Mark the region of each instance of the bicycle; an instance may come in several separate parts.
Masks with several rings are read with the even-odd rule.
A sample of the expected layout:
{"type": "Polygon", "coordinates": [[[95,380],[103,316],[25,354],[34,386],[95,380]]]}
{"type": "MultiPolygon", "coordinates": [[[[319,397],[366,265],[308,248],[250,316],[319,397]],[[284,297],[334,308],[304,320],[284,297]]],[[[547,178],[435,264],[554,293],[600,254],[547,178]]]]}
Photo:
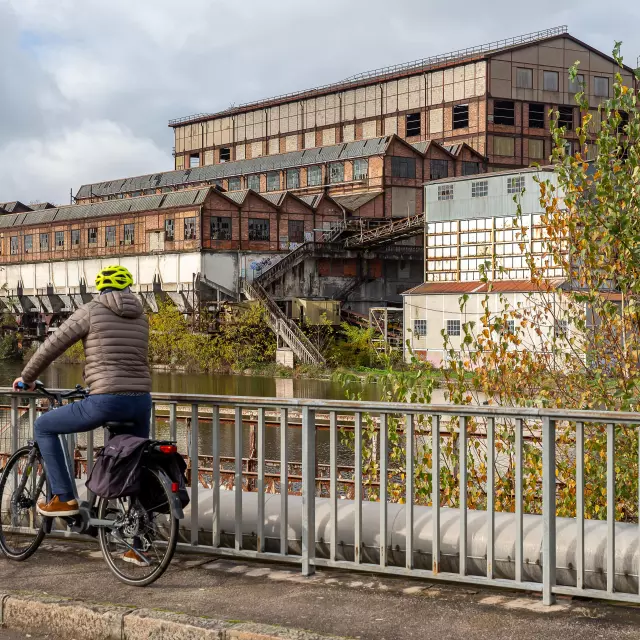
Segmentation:
{"type": "MultiPolygon", "coordinates": [[[[159,578],[168,567],[175,551],[179,533],[179,520],[184,517],[177,483],[173,483],[161,465],[162,456],[177,453],[176,442],[153,440],[148,443],[142,458],[142,492],[138,495],[115,499],[105,499],[89,494],[86,501],[80,501],[74,481],[74,492],[79,504],[80,515],[61,518],[72,532],[97,537],[105,561],[117,578],[126,584],[136,586],[147,586],[159,578]],[[133,553],[136,558],[125,558],[126,552],[133,553]]],[[[27,445],[17,450],[8,461],[0,478],[0,549],[7,558],[16,561],[24,561],[34,554],[47,534],[52,532],[54,518],[41,516],[36,509],[38,501],[48,502],[51,497],[44,464],[37,442],[29,441],[27,445]]],[[[48,391],[41,382],[36,382],[36,391],[50,400],[50,410],[56,410],[65,400],[85,399],[89,393],[79,385],[72,391],[62,393],[48,391]]],[[[134,426],[124,422],[109,422],[102,426],[113,436],[134,426]]],[[[73,460],[64,436],[60,436],[63,446],[66,464],[72,478],[74,477],[73,460]]]]}

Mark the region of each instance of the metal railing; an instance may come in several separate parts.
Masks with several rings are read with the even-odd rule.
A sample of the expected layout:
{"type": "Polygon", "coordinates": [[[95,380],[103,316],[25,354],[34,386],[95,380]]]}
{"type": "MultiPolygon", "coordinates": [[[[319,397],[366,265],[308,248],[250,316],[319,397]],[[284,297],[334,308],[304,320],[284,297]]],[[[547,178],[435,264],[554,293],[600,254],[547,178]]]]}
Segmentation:
{"type": "MultiPolygon", "coordinates": [[[[635,459],[615,460],[620,437],[637,438],[640,414],[524,408],[511,408],[165,394],[153,394],[152,436],[177,438],[182,455],[189,459],[191,504],[183,530],[181,549],[207,554],[267,559],[299,564],[305,576],[322,566],[540,592],[546,605],[559,594],[639,603],[640,527],[637,516],[637,439],[635,459]],[[567,455],[575,461],[576,516],[557,517],[559,487],[556,461],[567,455]],[[587,486],[585,456],[592,428],[607,436],[602,486],[587,486]],[[636,510],[623,522],[616,518],[616,478],[622,464],[634,468],[636,510]],[[600,519],[585,512],[586,497],[601,489],[606,495],[606,514],[600,519]],[[499,507],[504,488],[499,479],[506,468],[513,472],[513,491],[509,508],[499,507]],[[318,464],[329,470],[329,498],[318,495],[318,464]],[[351,499],[344,497],[345,476],[337,469],[351,458],[351,499]],[[230,454],[235,468],[221,482],[221,464],[229,464],[230,454]],[[299,460],[299,472],[293,483],[289,477],[293,457],[299,460]],[[203,453],[210,462],[204,483],[200,467],[203,453]],[[475,478],[475,460],[485,468],[485,478],[475,478]],[[504,447],[511,442],[513,456],[506,462],[504,447]],[[533,476],[528,461],[542,459],[533,476]],[[531,503],[525,499],[532,491],[537,499],[531,503]],[[398,444],[404,443],[403,455],[398,456],[398,444]]],[[[38,410],[34,399],[0,388],[0,394],[10,397],[10,409],[5,408],[0,453],[12,452],[31,435],[38,410]]],[[[94,459],[93,433],[83,436],[88,460],[94,459]]]]}
{"type": "Polygon", "coordinates": [[[345,239],[344,244],[345,248],[372,246],[390,242],[424,233],[424,212],[414,216],[392,221],[388,224],[378,226],[374,228],[366,230],[363,229],[360,233],[349,237],[345,239]]]}

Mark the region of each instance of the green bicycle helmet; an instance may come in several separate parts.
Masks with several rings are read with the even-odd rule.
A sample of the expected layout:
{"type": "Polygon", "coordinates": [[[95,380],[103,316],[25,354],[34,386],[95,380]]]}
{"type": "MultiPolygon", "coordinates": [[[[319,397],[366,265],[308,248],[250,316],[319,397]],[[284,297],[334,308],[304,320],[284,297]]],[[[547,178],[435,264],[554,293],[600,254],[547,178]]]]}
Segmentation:
{"type": "Polygon", "coordinates": [[[122,266],[118,265],[113,265],[102,269],[97,275],[95,282],[97,290],[101,291],[107,288],[111,288],[119,290],[123,290],[133,285],[134,281],[132,275],[129,270],[122,266]]]}

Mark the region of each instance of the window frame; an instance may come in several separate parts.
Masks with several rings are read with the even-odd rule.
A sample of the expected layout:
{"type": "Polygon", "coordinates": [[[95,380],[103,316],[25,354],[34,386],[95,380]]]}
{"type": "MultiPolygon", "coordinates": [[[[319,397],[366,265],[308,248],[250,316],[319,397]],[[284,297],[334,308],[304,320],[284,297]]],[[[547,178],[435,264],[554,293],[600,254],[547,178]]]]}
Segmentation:
{"type": "Polygon", "coordinates": [[[345,182],[344,162],[331,162],[328,166],[328,175],[330,184],[339,184],[345,182]]]}
{"type": "Polygon", "coordinates": [[[135,245],[135,223],[125,223],[123,229],[123,241],[125,246],[131,246],[135,245]]]}
{"type": "Polygon", "coordinates": [[[521,67],[517,67],[516,70],[516,88],[529,89],[533,89],[533,69],[521,67]],[[520,83],[521,76],[520,72],[529,72],[526,74],[528,77],[528,81],[527,85],[520,83]]]}
{"type": "Polygon", "coordinates": [[[369,160],[366,158],[356,158],[353,162],[353,180],[368,180],[369,174],[369,160]]]}
{"type": "Polygon", "coordinates": [[[286,189],[289,190],[296,189],[300,188],[300,168],[290,168],[285,171],[286,189]],[[292,177],[293,179],[295,175],[295,180],[290,180],[292,177]]]}
{"type": "Polygon", "coordinates": [[[411,157],[397,156],[391,156],[391,178],[408,179],[416,179],[417,174],[416,171],[416,159],[411,157]]]}
{"type": "Polygon", "coordinates": [[[558,105],[558,119],[557,123],[559,127],[565,127],[567,131],[572,131],[574,127],[574,111],[572,106],[558,105]]]}
{"type": "Polygon", "coordinates": [[[413,334],[417,339],[421,339],[427,336],[428,324],[427,319],[422,318],[418,318],[413,320],[413,334]],[[424,331],[416,329],[419,323],[424,329],[424,331]]]}
{"type": "Polygon", "coordinates": [[[165,241],[175,241],[175,219],[171,218],[169,219],[165,219],[164,227],[165,233],[165,241]]]}
{"type": "Polygon", "coordinates": [[[556,93],[560,91],[559,76],[559,71],[543,70],[543,91],[547,91],[556,93]],[[551,88],[547,88],[547,78],[551,79],[555,79],[555,89],[551,88]]]}
{"type": "Polygon", "coordinates": [[[197,240],[197,218],[194,216],[184,217],[184,226],[183,224],[184,232],[184,241],[193,240],[197,240]]]}
{"type": "Polygon", "coordinates": [[[468,128],[469,126],[469,105],[467,102],[466,104],[454,105],[452,109],[452,127],[454,130],[468,128]]]}
{"type": "Polygon", "coordinates": [[[508,136],[497,136],[493,135],[493,154],[498,156],[507,157],[514,157],[515,153],[515,138],[508,136]],[[510,153],[499,153],[496,149],[496,140],[502,141],[503,140],[509,140],[512,148],[510,153]]]}
{"type": "Polygon", "coordinates": [[[582,91],[587,91],[587,88],[584,74],[577,74],[575,81],[569,78],[568,93],[576,94],[582,91]]]}
{"type": "Polygon", "coordinates": [[[242,188],[242,181],[241,177],[237,176],[233,176],[233,177],[228,178],[228,191],[240,191],[242,188]],[[232,180],[233,182],[233,187],[232,184],[232,180]]]}
{"type": "Polygon", "coordinates": [[[40,233],[39,236],[39,244],[40,252],[48,252],[50,249],[49,234],[48,232],[46,233],[40,233]],[[46,243],[46,247],[43,247],[43,238],[44,239],[46,239],[45,245],[46,243]]]}
{"type": "Polygon", "coordinates": [[[246,185],[247,183],[247,188],[259,193],[260,191],[260,174],[252,174],[248,176],[247,177],[246,181],[247,179],[246,185]],[[250,185],[253,181],[257,181],[257,189],[250,185]]]}
{"type": "Polygon", "coordinates": [[[420,112],[416,112],[412,113],[405,114],[405,137],[417,137],[421,136],[421,116],[420,112]],[[410,128],[412,132],[410,134],[410,128]]]}
{"type": "Polygon", "coordinates": [[[19,236],[11,236],[10,239],[10,255],[19,255],[20,252],[19,247],[20,249],[19,236]]]}
{"type": "Polygon", "coordinates": [[[251,242],[266,242],[270,241],[270,220],[267,218],[248,218],[248,240],[251,242]],[[267,232],[258,234],[257,231],[265,231],[267,232]]]}
{"type": "Polygon", "coordinates": [[[232,240],[232,218],[228,216],[212,216],[210,219],[210,239],[213,241],[225,241],[232,240]],[[214,231],[214,225],[218,229],[214,231]]]}
{"type": "Polygon", "coordinates": [[[528,108],[528,128],[532,128],[545,129],[545,105],[542,103],[529,103],[528,108]],[[542,124],[542,126],[534,126],[536,125],[531,123],[533,122],[542,124]],[[533,110],[534,116],[532,119],[532,106],[537,108],[533,110]],[[542,119],[540,121],[540,115],[542,119]],[[538,111],[538,106],[540,108],[538,111]]]}
{"type": "Polygon", "coordinates": [[[511,100],[494,100],[493,107],[493,123],[502,126],[515,126],[516,122],[515,107],[515,102],[511,100]]]}
{"type": "Polygon", "coordinates": [[[54,234],[54,240],[55,248],[56,250],[65,248],[65,232],[64,230],[62,231],[55,231],[54,234]],[[61,238],[61,243],[59,243],[59,242],[61,238]]]}
{"type": "Polygon", "coordinates": [[[437,197],[438,201],[445,201],[454,199],[454,184],[444,184],[442,185],[438,185],[437,192],[437,197]]]}
{"type": "Polygon", "coordinates": [[[115,247],[117,242],[117,225],[110,225],[105,227],[105,247],[115,247]]]}
{"type": "Polygon", "coordinates": [[[603,76],[593,76],[593,90],[594,96],[598,97],[609,98],[611,89],[610,85],[610,81],[609,77],[603,76]],[[607,89],[606,88],[606,93],[600,93],[598,87],[600,81],[605,81],[607,89]]]}
{"type": "Polygon", "coordinates": [[[449,177],[449,161],[445,159],[439,159],[430,159],[429,167],[431,180],[436,180],[445,178],[449,177]],[[439,172],[434,172],[434,165],[446,169],[446,175],[435,175],[439,172]]]}
{"type": "Polygon", "coordinates": [[[446,332],[447,336],[452,337],[461,337],[461,319],[446,319],[446,332]],[[455,330],[454,327],[458,327],[455,330]]]}
{"type": "Polygon", "coordinates": [[[507,177],[507,194],[510,195],[520,194],[526,185],[526,181],[524,176],[517,176],[513,177],[507,177]]]}
{"type": "Polygon", "coordinates": [[[90,245],[97,245],[98,243],[98,228],[96,227],[92,227],[87,229],[87,244],[90,245]],[[93,241],[92,239],[93,236],[93,241]]]}
{"type": "Polygon", "coordinates": [[[477,161],[462,161],[462,175],[464,176],[477,175],[481,173],[480,169],[481,163],[477,161]],[[474,170],[469,172],[470,167],[474,170]],[[473,165],[473,167],[470,166],[473,165]]]}
{"type": "Polygon", "coordinates": [[[322,167],[319,165],[314,165],[307,167],[307,186],[322,186],[323,182],[322,173],[322,167]]]}
{"type": "Polygon", "coordinates": [[[288,221],[287,232],[288,242],[300,244],[304,243],[305,239],[304,220],[294,219],[289,219],[288,221]],[[295,229],[296,233],[292,235],[292,225],[298,229],[295,229]]]}
{"type": "Polygon", "coordinates": [[[24,236],[24,242],[23,240],[24,250],[25,254],[28,254],[33,253],[33,234],[29,234],[24,236]]]}
{"type": "Polygon", "coordinates": [[[473,181],[471,187],[471,197],[473,198],[488,197],[488,180],[481,180],[479,181],[473,181]]]}
{"type": "Polygon", "coordinates": [[[81,242],[81,230],[79,229],[72,229],[71,232],[71,246],[72,248],[78,246],[80,246],[81,242]]]}
{"type": "Polygon", "coordinates": [[[220,163],[230,162],[231,160],[231,148],[227,147],[221,147],[219,150],[219,159],[220,163]]]}
{"type": "Polygon", "coordinates": [[[273,192],[281,190],[281,180],[279,171],[269,171],[266,175],[267,192],[273,192]],[[275,176],[277,179],[277,184],[272,180],[275,176]]]}
{"type": "Polygon", "coordinates": [[[189,169],[195,168],[199,168],[200,166],[200,154],[198,153],[190,153],[189,156],[189,169]]]}

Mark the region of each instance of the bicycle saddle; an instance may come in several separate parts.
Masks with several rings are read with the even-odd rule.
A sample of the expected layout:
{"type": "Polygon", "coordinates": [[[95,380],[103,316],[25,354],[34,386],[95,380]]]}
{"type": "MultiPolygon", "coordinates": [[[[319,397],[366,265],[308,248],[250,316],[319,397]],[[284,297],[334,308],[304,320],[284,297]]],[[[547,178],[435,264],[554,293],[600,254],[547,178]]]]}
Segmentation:
{"type": "Polygon", "coordinates": [[[109,421],[104,424],[104,428],[105,428],[112,432],[129,430],[135,428],[136,424],[132,422],[109,421]]]}

